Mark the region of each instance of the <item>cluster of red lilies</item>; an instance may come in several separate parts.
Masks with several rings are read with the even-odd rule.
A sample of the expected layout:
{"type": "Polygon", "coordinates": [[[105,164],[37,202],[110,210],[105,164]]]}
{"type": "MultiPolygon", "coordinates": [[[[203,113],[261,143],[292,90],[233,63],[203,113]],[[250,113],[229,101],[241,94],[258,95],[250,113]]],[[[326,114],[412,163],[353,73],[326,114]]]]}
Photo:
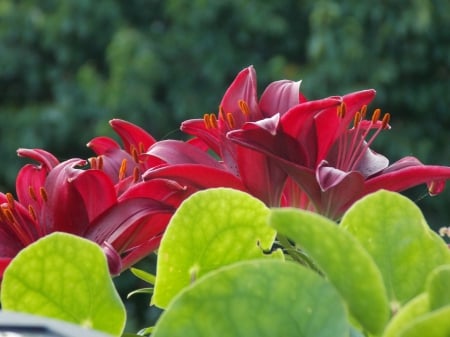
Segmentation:
{"type": "Polygon", "coordinates": [[[270,83],[258,100],[256,74],[253,67],[247,67],[239,73],[224,95],[217,114],[205,114],[202,119],[187,120],[181,124],[181,130],[193,137],[189,141],[169,140],[157,141],[140,127],[122,120],[112,120],[110,124],[122,141],[122,146],[109,137],[96,137],[87,144],[97,156],[85,160],[76,158],[61,162],[50,153],[41,149],[18,149],[18,155],[35,161],[22,167],[16,178],[16,198],[10,193],[0,193],[0,277],[8,264],[20,250],[41,237],[56,231],[72,233],[94,241],[104,249],[112,275],[120,273],[157,248],[170,218],[182,201],[198,190],[216,187],[229,187],[247,192],[260,199],[269,207],[298,207],[316,212],[336,220],[360,197],[380,189],[401,191],[426,182],[431,195],[440,193],[450,175],[450,167],[424,165],[414,157],[406,157],[390,165],[385,156],[372,151],[371,144],[380,132],[389,128],[389,114],[382,115],[379,109],[367,114],[367,105],[375,98],[375,90],[367,90],[310,101],[300,93],[300,82],[283,80],[270,83]]]}

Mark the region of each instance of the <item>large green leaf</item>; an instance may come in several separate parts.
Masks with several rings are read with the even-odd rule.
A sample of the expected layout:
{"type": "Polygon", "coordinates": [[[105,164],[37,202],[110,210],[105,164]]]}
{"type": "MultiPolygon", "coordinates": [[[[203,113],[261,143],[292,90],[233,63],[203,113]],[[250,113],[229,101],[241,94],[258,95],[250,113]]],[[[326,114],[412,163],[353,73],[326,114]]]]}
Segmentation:
{"type": "Polygon", "coordinates": [[[363,327],[373,333],[380,333],[389,319],[389,309],[387,296],[381,275],[373,260],[356,239],[347,232],[338,227],[337,224],[326,218],[317,214],[297,209],[274,209],[270,217],[270,224],[281,233],[291,239],[312,258],[335,286],[347,303],[350,311],[363,327]]]}
{"type": "Polygon", "coordinates": [[[418,329],[422,332],[424,336],[430,336],[431,332],[427,331],[429,325],[433,325],[433,331],[439,336],[444,336],[450,328],[442,317],[450,305],[450,293],[448,290],[450,282],[450,265],[443,265],[432,271],[428,278],[426,285],[426,292],[416,297],[400,309],[389,324],[382,337],[392,337],[403,336],[403,331],[408,336],[413,333],[417,336],[415,330],[418,329]],[[444,311],[438,310],[444,308],[444,311]]]}
{"type": "Polygon", "coordinates": [[[264,250],[271,249],[276,233],[267,223],[269,209],[259,200],[245,193],[236,190],[225,188],[218,188],[198,192],[183,202],[172,218],[163,237],[158,254],[157,272],[154,295],[152,300],[155,305],[165,308],[173,297],[181,290],[200,277],[210,271],[237,261],[268,256],[282,257],[281,251],[270,255],[265,254],[264,250]]]}
{"type": "Polygon", "coordinates": [[[85,327],[103,331],[115,336],[120,336],[125,324],[125,309],[111,279],[104,253],[98,245],[85,239],[65,233],[54,233],[43,238],[30,245],[19,253],[5,271],[1,291],[1,301],[3,309],[27,313],[54,318],[78,324],[85,327]]]}
{"type": "Polygon", "coordinates": [[[446,337],[450,336],[450,305],[448,305],[419,317],[406,327],[398,336],[399,337],[446,337]]]}
{"type": "Polygon", "coordinates": [[[396,337],[400,336],[401,332],[411,324],[414,320],[423,315],[429,312],[429,298],[428,294],[424,293],[418,296],[417,296],[403,306],[399,310],[392,319],[389,323],[384,332],[382,337],[396,337]]]}
{"type": "Polygon", "coordinates": [[[239,336],[254,337],[275,336],[294,337],[347,337],[349,333],[345,307],[337,292],[331,284],[313,272],[294,263],[275,260],[256,260],[239,262],[211,272],[180,293],[169,306],[156,325],[153,337],[208,337],[212,336],[231,337],[239,336]]]}
{"type": "Polygon", "coordinates": [[[434,310],[445,306],[450,305],[450,265],[443,265],[433,270],[428,279],[427,286],[427,291],[429,295],[430,303],[430,310],[434,310]]]}
{"type": "Polygon", "coordinates": [[[449,250],[442,239],[429,228],[419,208],[409,199],[397,193],[382,190],[365,197],[356,203],[351,208],[344,216],[341,223],[342,228],[346,229],[356,237],[371,255],[381,271],[392,307],[396,308],[425,290],[425,282],[430,272],[439,265],[449,263],[450,255],[449,250]]]}

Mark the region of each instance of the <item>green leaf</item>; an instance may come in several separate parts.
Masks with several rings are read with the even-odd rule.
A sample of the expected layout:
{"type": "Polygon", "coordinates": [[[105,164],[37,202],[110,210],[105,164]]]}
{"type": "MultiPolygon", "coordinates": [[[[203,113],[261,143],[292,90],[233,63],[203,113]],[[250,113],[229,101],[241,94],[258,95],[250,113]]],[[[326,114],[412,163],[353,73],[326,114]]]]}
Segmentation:
{"type": "Polygon", "coordinates": [[[267,225],[269,210],[261,201],[243,192],[227,188],[218,188],[198,192],[183,202],[174,215],[165,232],[158,252],[158,256],[155,291],[152,301],[157,306],[165,308],[173,297],[181,290],[200,277],[210,271],[241,260],[260,258],[265,256],[283,258],[280,250],[274,254],[267,255],[263,252],[270,249],[277,233],[267,225]]]}
{"type": "Polygon", "coordinates": [[[231,337],[239,336],[254,337],[277,336],[328,337],[347,337],[349,333],[349,326],[344,305],[337,292],[331,284],[313,272],[297,264],[275,260],[260,260],[240,262],[212,271],[184,290],[173,300],[158,322],[152,335],[155,337],[176,336],[191,337],[208,337],[212,336],[231,337]]]}
{"type": "Polygon", "coordinates": [[[140,269],[136,268],[130,268],[130,270],[134,276],[154,286],[156,277],[152,274],[140,269]]]}
{"type": "MultiPolygon", "coordinates": [[[[450,265],[445,265],[437,268],[429,275],[426,287],[427,292],[423,293],[407,303],[393,318],[384,332],[383,337],[394,337],[401,336],[403,332],[410,334],[412,327],[417,328],[416,324],[423,325],[431,324],[427,323],[429,319],[434,322],[433,324],[439,324],[440,317],[443,313],[429,314],[433,311],[450,306],[450,293],[448,289],[450,282],[450,265]]],[[[426,332],[422,335],[428,337],[430,333],[426,332]]],[[[441,327],[446,331],[445,324],[441,327]]],[[[441,333],[439,329],[437,333],[441,333]]]]}
{"type": "Polygon", "coordinates": [[[384,332],[382,337],[396,337],[400,336],[401,332],[407,327],[417,318],[429,312],[429,298],[428,294],[424,293],[417,296],[403,306],[399,310],[392,319],[389,323],[384,332]]]}
{"type": "Polygon", "coordinates": [[[446,337],[450,336],[450,305],[433,311],[429,313],[419,317],[406,327],[398,337],[446,337]]]}
{"type": "Polygon", "coordinates": [[[419,208],[409,199],[397,193],[382,190],[365,197],[354,204],[343,217],[341,226],[354,235],[372,256],[382,273],[385,285],[393,308],[397,307],[424,291],[424,287],[428,274],[439,265],[449,263],[450,256],[449,249],[441,238],[429,228],[419,208]]]}
{"type": "Polygon", "coordinates": [[[445,265],[439,267],[432,271],[432,272],[429,276],[427,284],[427,291],[429,295],[430,303],[430,310],[434,310],[445,306],[450,305],[450,265],[445,265]]]}
{"type": "Polygon", "coordinates": [[[272,226],[279,232],[292,240],[306,252],[326,275],[336,288],[347,303],[351,313],[365,329],[375,334],[381,332],[389,318],[389,309],[387,296],[381,275],[373,260],[356,239],[347,232],[338,227],[337,224],[326,218],[317,214],[297,209],[283,208],[285,209],[274,209],[269,219],[272,226]]]}
{"type": "Polygon", "coordinates": [[[1,292],[1,301],[3,309],[27,313],[54,318],[78,324],[85,327],[103,331],[115,336],[120,336],[125,324],[125,309],[111,279],[105,255],[100,247],[91,241],[66,233],[54,233],[39,240],[22,250],[13,260],[4,273],[1,292]]]}

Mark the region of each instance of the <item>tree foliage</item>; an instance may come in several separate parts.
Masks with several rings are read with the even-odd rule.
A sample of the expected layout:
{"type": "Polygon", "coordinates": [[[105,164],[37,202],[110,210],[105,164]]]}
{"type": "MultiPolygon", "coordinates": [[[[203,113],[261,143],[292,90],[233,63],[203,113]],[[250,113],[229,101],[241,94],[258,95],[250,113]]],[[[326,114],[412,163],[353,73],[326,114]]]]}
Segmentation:
{"type": "MultiPolygon", "coordinates": [[[[96,135],[109,134],[108,120],[114,117],[127,119],[142,126],[159,138],[182,136],[175,133],[181,121],[215,111],[224,91],[236,73],[245,66],[253,64],[257,70],[261,86],[280,78],[303,79],[302,88],[307,97],[315,98],[346,93],[352,90],[372,87],[378,90],[376,105],[392,113],[393,130],[378,145],[394,157],[412,153],[427,163],[450,164],[450,149],[446,132],[450,127],[449,105],[450,67],[450,2],[442,0],[411,0],[406,4],[391,0],[374,3],[357,1],[303,0],[258,1],[220,0],[212,2],[203,0],[98,0],[41,0],[3,0],[0,4],[0,110],[3,122],[0,126],[0,155],[3,161],[0,184],[11,190],[18,166],[22,164],[14,155],[17,147],[43,147],[61,157],[90,155],[84,145],[96,135]]],[[[450,200],[447,193],[437,210],[450,200]]]]}

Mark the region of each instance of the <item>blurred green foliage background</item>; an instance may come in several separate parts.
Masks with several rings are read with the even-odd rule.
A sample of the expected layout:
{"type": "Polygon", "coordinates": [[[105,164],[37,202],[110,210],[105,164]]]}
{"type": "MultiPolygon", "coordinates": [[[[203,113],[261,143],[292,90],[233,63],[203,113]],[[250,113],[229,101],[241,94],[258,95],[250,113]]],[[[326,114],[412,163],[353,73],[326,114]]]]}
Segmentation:
{"type": "MultiPolygon", "coordinates": [[[[76,156],[85,157],[91,155],[84,145],[96,135],[112,135],[107,121],[113,118],[123,118],[141,125],[159,139],[181,137],[178,128],[181,121],[215,111],[225,90],[239,70],[251,64],[257,69],[260,91],[271,81],[283,78],[296,80],[303,79],[302,90],[309,99],[344,94],[353,90],[376,88],[378,93],[374,106],[391,113],[393,129],[377,139],[375,148],[388,154],[393,161],[405,155],[414,155],[426,163],[450,164],[450,148],[448,133],[450,122],[450,3],[446,0],[386,0],[377,2],[316,0],[278,0],[274,1],[208,0],[0,0],[0,155],[2,162],[0,185],[3,190],[13,190],[15,174],[23,162],[15,156],[17,147],[41,147],[54,153],[61,159],[76,156]]],[[[448,209],[450,195],[449,191],[437,199],[426,198],[420,201],[430,221],[444,226],[450,219],[448,209]]],[[[424,187],[411,195],[418,200],[426,191],[424,187]]]]}
{"type": "MultiPolygon", "coordinates": [[[[393,130],[378,138],[375,148],[388,154],[393,160],[411,153],[427,163],[450,164],[450,147],[447,134],[450,126],[450,4],[447,0],[381,1],[377,2],[316,0],[279,0],[275,1],[205,0],[63,0],[1,0],[0,5],[0,155],[2,162],[0,185],[5,189],[12,190],[15,176],[22,163],[15,154],[17,147],[41,147],[54,153],[60,158],[91,155],[84,145],[93,137],[101,134],[112,135],[107,121],[115,117],[127,119],[147,129],[157,138],[181,137],[177,130],[181,121],[215,111],[225,90],[238,71],[250,64],[256,67],[261,91],[271,81],[283,78],[296,80],[303,79],[302,90],[310,98],[344,94],[353,90],[376,88],[378,93],[375,105],[392,114],[393,130]]],[[[450,195],[448,191],[445,196],[430,202],[428,197],[422,201],[433,221],[448,222],[449,216],[446,211],[450,195]]],[[[423,189],[416,192],[418,199],[424,193],[423,189]]]]}
{"type": "MultiPolygon", "coordinates": [[[[204,113],[215,112],[226,88],[241,69],[251,64],[256,68],[261,92],[269,82],[284,78],[295,80],[302,79],[302,90],[307,97],[313,99],[373,87],[378,93],[374,106],[392,114],[392,130],[384,133],[377,139],[374,148],[386,154],[394,161],[405,155],[415,155],[425,163],[450,165],[450,2],[446,0],[385,0],[381,1],[281,0],[266,1],[252,0],[39,0],[0,0],[0,156],[1,160],[0,187],[2,191],[13,191],[16,173],[23,162],[15,156],[18,147],[38,147],[51,151],[62,160],[71,157],[86,157],[92,155],[84,144],[97,135],[113,135],[107,122],[112,118],[123,118],[142,126],[159,139],[183,137],[178,130],[181,120],[201,117],[204,113]]],[[[436,228],[450,223],[450,188],[438,198],[423,197],[427,189],[423,186],[408,193],[424,211],[429,222],[436,228]]],[[[131,305],[130,321],[133,327],[145,314],[131,305]]],[[[126,291],[128,285],[119,283],[119,290],[126,291]]]]}
{"type": "MultiPolygon", "coordinates": [[[[14,153],[18,147],[41,147],[54,153],[61,159],[76,156],[85,157],[91,155],[84,145],[96,135],[112,135],[107,121],[115,117],[127,119],[147,129],[157,138],[182,137],[177,130],[181,121],[215,111],[225,90],[238,71],[252,63],[256,67],[261,91],[270,81],[285,78],[296,80],[303,79],[302,90],[311,99],[367,88],[376,88],[378,93],[375,105],[392,114],[393,130],[378,138],[375,148],[388,154],[392,160],[412,154],[427,163],[450,164],[450,147],[447,134],[450,126],[450,3],[446,0],[386,0],[377,2],[316,0],[280,0],[274,1],[242,0],[97,0],[1,0],[0,5],[0,157],[2,161],[0,184],[3,190],[13,190],[14,179],[21,162],[14,153]]],[[[450,196],[448,191],[445,196],[430,201],[428,197],[421,201],[430,220],[445,225],[450,216],[446,211],[450,196]]],[[[420,198],[425,188],[413,193],[413,197],[420,198]]]]}

